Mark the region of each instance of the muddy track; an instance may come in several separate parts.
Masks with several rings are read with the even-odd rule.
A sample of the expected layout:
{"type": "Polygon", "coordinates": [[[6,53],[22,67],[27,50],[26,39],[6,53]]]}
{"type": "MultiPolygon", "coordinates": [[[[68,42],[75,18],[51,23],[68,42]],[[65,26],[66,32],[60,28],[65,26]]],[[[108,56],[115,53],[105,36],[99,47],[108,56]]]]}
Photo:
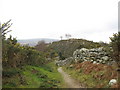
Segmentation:
{"type": "Polygon", "coordinates": [[[62,67],[59,67],[58,70],[59,74],[60,72],[61,74],[62,75],[67,86],[65,87],[70,88],[83,88],[85,87],[81,87],[83,86],[77,81],[71,77],[70,76],[70,75],[63,71],[62,67]]]}

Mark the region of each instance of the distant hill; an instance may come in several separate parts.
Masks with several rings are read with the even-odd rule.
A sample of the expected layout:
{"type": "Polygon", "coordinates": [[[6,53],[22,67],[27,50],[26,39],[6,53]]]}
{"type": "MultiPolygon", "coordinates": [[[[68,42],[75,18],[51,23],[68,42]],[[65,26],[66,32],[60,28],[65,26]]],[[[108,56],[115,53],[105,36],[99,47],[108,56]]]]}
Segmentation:
{"type": "Polygon", "coordinates": [[[38,42],[43,40],[47,43],[51,43],[55,41],[60,41],[58,39],[54,39],[44,38],[37,38],[35,39],[19,39],[18,42],[19,43],[23,45],[27,44],[31,46],[35,46],[38,42]]]}
{"type": "Polygon", "coordinates": [[[64,58],[72,56],[73,52],[77,49],[85,48],[89,49],[93,48],[97,48],[102,46],[104,46],[100,44],[100,43],[87,40],[83,39],[70,39],[68,40],[62,40],[54,42],[51,44],[49,44],[49,48],[53,50],[55,51],[53,52],[61,53],[63,57],[66,57],[64,58]]]}

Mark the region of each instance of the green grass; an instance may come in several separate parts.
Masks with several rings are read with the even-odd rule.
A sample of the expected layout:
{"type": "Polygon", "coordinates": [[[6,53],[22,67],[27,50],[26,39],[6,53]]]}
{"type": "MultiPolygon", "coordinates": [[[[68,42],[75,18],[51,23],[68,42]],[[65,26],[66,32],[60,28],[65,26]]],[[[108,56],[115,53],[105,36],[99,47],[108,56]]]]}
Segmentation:
{"type": "Polygon", "coordinates": [[[57,68],[53,62],[50,63],[46,65],[41,66],[37,67],[39,66],[29,66],[31,65],[24,66],[22,70],[18,68],[14,69],[13,67],[13,69],[9,69],[5,71],[6,74],[9,73],[7,74],[11,73],[13,73],[14,71],[14,75],[11,75],[11,74],[3,78],[3,88],[60,88],[64,87],[64,82],[61,75],[60,74],[57,70],[57,68]],[[10,72],[8,73],[7,71],[8,71],[10,72]],[[17,72],[18,70],[19,72],[19,73],[17,72]],[[15,70],[16,72],[15,74],[15,70]]]}

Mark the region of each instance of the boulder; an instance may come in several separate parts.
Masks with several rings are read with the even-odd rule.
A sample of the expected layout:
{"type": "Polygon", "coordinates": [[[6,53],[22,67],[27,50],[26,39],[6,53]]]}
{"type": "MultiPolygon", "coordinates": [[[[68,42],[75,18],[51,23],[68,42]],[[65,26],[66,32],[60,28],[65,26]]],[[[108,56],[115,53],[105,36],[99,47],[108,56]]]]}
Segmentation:
{"type": "Polygon", "coordinates": [[[108,56],[106,56],[102,57],[102,59],[106,61],[110,58],[108,56]]]}
{"type": "Polygon", "coordinates": [[[74,66],[72,64],[68,67],[73,68],[74,66]]]}
{"type": "Polygon", "coordinates": [[[95,62],[94,60],[93,64],[97,64],[96,60],[95,62]]]}
{"type": "Polygon", "coordinates": [[[117,83],[117,80],[116,79],[112,79],[109,81],[109,85],[111,85],[111,86],[117,83]]]}

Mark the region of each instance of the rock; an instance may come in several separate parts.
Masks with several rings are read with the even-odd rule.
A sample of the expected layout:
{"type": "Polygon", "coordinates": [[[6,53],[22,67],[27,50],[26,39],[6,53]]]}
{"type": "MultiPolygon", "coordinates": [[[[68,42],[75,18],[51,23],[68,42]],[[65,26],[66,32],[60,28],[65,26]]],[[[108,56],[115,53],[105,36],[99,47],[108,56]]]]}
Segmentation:
{"type": "Polygon", "coordinates": [[[110,58],[108,56],[106,56],[102,57],[102,59],[106,61],[110,58]]]}
{"type": "Polygon", "coordinates": [[[89,60],[92,62],[93,64],[93,60],[89,60]]]}
{"type": "Polygon", "coordinates": [[[93,64],[96,64],[98,62],[94,61],[93,64]]]}
{"type": "Polygon", "coordinates": [[[97,49],[99,50],[97,51],[102,51],[103,49],[103,47],[101,47],[97,49]]]}
{"type": "Polygon", "coordinates": [[[51,61],[51,58],[46,58],[47,61],[51,61]]]}
{"type": "Polygon", "coordinates": [[[102,64],[105,64],[105,61],[102,61],[102,64]]]}
{"type": "Polygon", "coordinates": [[[69,67],[72,68],[73,68],[73,67],[72,63],[69,67]]]}
{"type": "Polygon", "coordinates": [[[101,63],[103,61],[101,60],[97,60],[101,63]]]}
{"type": "Polygon", "coordinates": [[[117,83],[117,80],[116,79],[112,79],[109,81],[109,85],[111,85],[111,86],[117,83]]]}

